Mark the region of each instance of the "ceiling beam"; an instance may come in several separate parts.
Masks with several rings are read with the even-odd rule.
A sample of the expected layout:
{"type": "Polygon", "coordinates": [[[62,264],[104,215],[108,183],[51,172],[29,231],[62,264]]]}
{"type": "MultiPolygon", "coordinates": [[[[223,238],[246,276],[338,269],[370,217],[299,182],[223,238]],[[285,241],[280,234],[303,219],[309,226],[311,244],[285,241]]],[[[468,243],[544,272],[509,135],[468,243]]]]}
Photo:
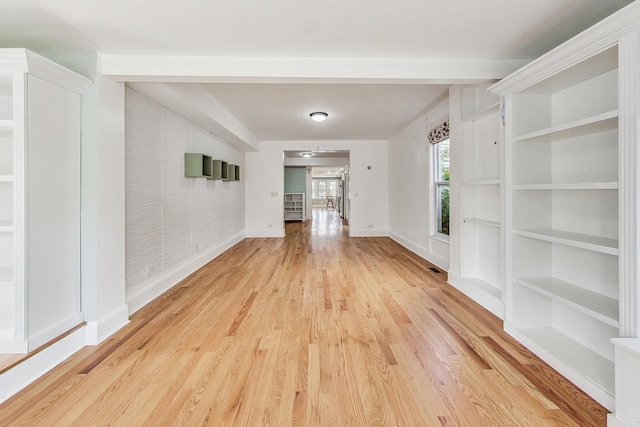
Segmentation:
{"type": "Polygon", "coordinates": [[[183,56],[161,55],[113,55],[105,54],[102,58],[102,73],[116,80],[131,82],[179,82],[202,83],[306,83],[431,84],[469,84],[501,79],[528,63],[528,60],[445,59],[400,59],[378,58],[276,58],[183,56]]]}
{"type": "Polygon", "coordinates": [[[183,85],[171,83],[159,83],[143,84],[129,83],[130,87],[164,106],[170,107],[173,111],[190,120],[201,127],[208,130],[225,141],[235,146],[242,151],[259,151],[260,143],[256,136],[206,91],[199,84],[189,85],[183,85]]]}

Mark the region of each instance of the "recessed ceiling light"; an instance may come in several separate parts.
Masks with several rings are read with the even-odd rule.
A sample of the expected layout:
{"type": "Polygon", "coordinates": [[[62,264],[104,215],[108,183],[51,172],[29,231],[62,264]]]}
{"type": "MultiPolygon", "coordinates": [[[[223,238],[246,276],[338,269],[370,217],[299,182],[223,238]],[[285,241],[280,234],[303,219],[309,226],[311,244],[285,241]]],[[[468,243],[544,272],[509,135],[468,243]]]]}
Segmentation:
{"type": "Polygon", "coordinates": [[[310,115],[311,119],[318,122],[324,121],[328,116],[328,114],[324,112],[312,112],[310,115]]]}
{"type": "Polygon", "coordinates": [[[301,154],[303,157],[308,158],[313,156],[313,153],[309,152],[305,152],[301,154]]]}

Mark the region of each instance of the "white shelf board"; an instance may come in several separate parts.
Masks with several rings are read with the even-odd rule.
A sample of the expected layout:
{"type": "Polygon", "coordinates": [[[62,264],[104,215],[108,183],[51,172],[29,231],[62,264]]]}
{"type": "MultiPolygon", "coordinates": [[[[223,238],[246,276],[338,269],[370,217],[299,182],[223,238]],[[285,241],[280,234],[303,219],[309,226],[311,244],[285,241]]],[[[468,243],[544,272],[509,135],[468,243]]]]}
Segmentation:
{"type": "Polygon", "coordinates": [[[0,182],[13,182],[14,180],[14,175],[0,175],[0,182]]]}
{"type": "Polygon", "coordinates": [[[521,229],[513,231],[517,235],[560,244],[612,255],[618,255],[618,240],[609,238],[588,235],[577,233],[551,229],[521,229]]]}
{"type": "Polygon", "coordinates": [[[501,299],[501,295],[502,293],[501,289],[497,286],[490,283],[477,278],[468,277],[464,277],[464,280],[470,284],[477,287],[481,289],[495,298],[499,300],[501,299]]]}
{"type": "Polygon", "coordinates": [[[588,183],[572,183],[550,184],[533,184],[515,185],[513,190],[617,190],[619,187],[618,182],[590,182],[588,183]]]}
{"type": "Polygon", "coordinates": [[[491,220],[479,218],[474,218],[471,217],[467,218],[463,218],[463,221],[467,223],[478,224],[498,228],[501,226],[501,223],[498,221],[491,220]]]}
{"type": "Polygon", "coordinates": [[[550,127],[514,137],[514,142],[529,141],[551,141],[555,139],[564,139],[581,135],[600,132],[617,128],[618,124],[618,110],[614,110],[567,123],[550,127]]]}
{"type": "Polygon", "coordinates": [[[0,232],[14,232],[15,229],[12,221],[0,221],[0,232]]]}
{"type": "MultiPolygon", "coordinates": [[[[525,346],[529,348],[544,359],[546,355],[540,354],[539,349],[562,363],[568,366],[611,395],[615,393],[614,382],[614,362],[604,357],[559,331],[551,327],[540,327],[538,328],[512,328],[517,334],[517,338],[522,341],[525,346]]],[[[552,360],[545,360],[553,366],[552,360]]]]}
{"type": "Polygon", "coordinates": [[[463,121],[471,122],[479,120],[491,114],[499,112],[500,107],[500,103],[498,102],[486,107],[478,111],[463,118],[463,121]]]}
{"type": "Polygon", "coordinates": [[[558,301],[596,319],[616,328],[619,326],[618,318],[619,314],[619,302],[614,299],[553,277],[524,277],[513,280],[518,284],[546,296],[558,301]]]}
{"type": "Polygon", "coordinates": [[[500,185],[501,182],[500,179],[489,179],[487,180],[471,180],[465,181],[464,180],[463,185],[468,186],[474,186],[495,185],[500,185]]]}

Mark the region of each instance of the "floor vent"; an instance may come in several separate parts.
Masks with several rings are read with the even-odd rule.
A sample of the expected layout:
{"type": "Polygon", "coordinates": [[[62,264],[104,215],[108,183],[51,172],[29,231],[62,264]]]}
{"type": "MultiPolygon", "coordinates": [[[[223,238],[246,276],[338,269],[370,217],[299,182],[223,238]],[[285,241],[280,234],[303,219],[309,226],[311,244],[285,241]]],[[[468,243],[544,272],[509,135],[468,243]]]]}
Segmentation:
{"type": "Polygon", "coordinates": [[[437,269],[433,267],[429,267],[429,270],[433,271],[435,273],[439,273],[441,272],[437,269]]]}

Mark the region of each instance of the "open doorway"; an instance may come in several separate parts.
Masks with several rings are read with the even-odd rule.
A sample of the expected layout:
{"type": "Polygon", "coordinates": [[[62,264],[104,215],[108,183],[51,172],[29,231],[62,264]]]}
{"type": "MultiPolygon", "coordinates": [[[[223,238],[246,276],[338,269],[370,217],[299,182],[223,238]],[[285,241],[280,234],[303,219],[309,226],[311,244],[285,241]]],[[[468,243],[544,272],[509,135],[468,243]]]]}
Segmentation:
{"type": "MultiPolygon", "coordinates": [[[[285,182],[284,187],[285,197],[293,197],[286,194],[296,194],[296,197],[303,197],[305,201],[302,221],[319,219],[319,215],[330,216],[340,221],[348,222],[350,210],[349,169],[350,152],[346,150],[334,150],[332,151],[284,151],[285,182]]],[[[284,212],[285,222],[287,219],[287,211],[284,212]]]]}

